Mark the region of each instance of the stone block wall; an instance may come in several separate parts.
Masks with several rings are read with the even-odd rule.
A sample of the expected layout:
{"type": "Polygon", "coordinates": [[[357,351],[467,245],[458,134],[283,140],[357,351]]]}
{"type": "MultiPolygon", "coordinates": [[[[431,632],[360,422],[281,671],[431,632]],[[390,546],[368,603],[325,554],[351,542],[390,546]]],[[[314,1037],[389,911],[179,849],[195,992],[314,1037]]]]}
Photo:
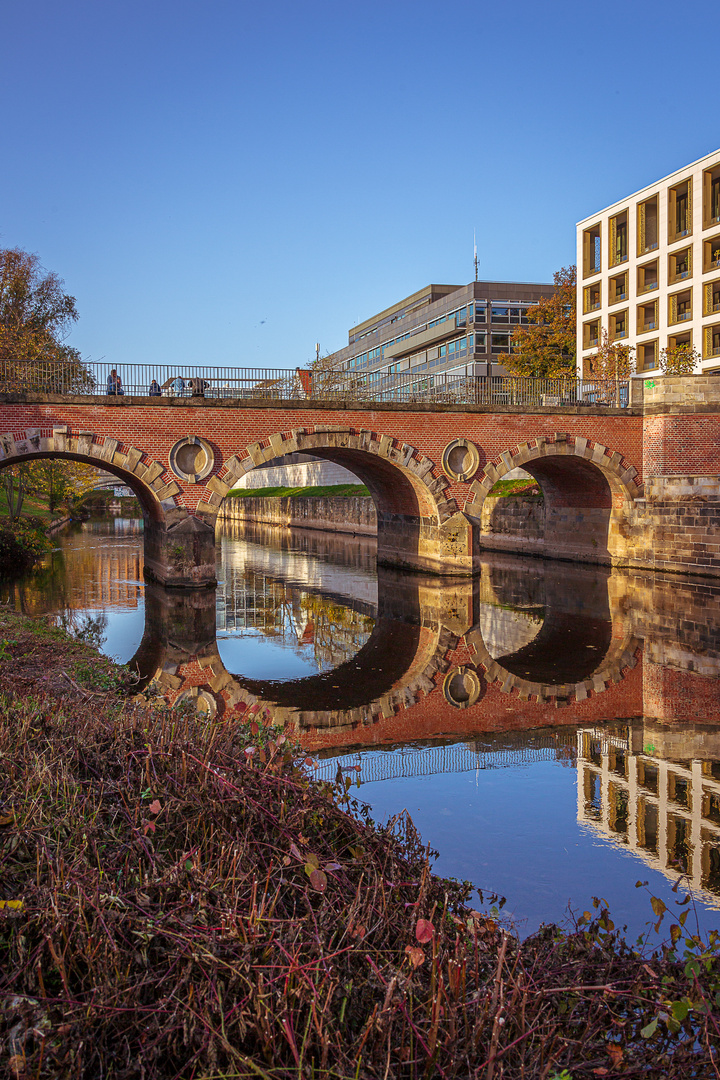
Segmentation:
{"type": "Polygon", "coordinates": [[[373,500],[369,497],[347,497],[329,496],[325,497],[270,498],[254,497],[225,499],[218,521],[220,528],[225,522],[248,521],[278,526],[321,530],[329,532],[373,536],[377,534],[377,518],[373,500]]]}

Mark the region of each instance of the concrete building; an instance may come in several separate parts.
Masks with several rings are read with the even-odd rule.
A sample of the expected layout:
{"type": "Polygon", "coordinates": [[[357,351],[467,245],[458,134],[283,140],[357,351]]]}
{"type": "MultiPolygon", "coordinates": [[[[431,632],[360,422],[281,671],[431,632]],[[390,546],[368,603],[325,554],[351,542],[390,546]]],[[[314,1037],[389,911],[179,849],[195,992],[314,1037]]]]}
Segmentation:
{"type": "Polygon", "coordinates": [[[609,340],[635,346],[638,374],[651,375],[658,370],[661,349],[689,342],[701,355],[697,371],[720,373],[720,149],[581,221],[577,226],[578,305],[578,334],[577,349],[579,373],[587,376],[587,362],[607,330],[609,340]]]}
{"type": "Polygon", "coordinates": [[[361,373],[379,372],[391,375],[400,372],[439,374],[452,371],[460,375],[503,375],[505,370],[498,363],[499,356],[510,351],[510,337],[517,326],[527,325],[526,310],[541,298],[552,296],[554,288],[551,284],[492,282],[482,281],[462,286],[432,284],[405,298],[349,330],[347,346],[332,354],[327,360],[341,370],[361,373]]]}

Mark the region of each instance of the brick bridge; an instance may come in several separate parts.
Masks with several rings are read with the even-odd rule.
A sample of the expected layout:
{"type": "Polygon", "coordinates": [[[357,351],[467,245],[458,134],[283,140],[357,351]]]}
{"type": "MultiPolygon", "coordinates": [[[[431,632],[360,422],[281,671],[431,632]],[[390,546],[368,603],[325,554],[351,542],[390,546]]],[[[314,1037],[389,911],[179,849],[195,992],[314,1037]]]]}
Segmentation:
{"type": "Polygon", "coordinates": [[[287,453],[304,450],[350,469],[371,491],[378,514],[378,562],[438,574],[471,575],[477,571],[482,547],[539,554],[582,561],[720,574],[719,506],[720,440],[720,380],[699,377],[657,379],[651,386],[634,379],[627,408],[587,404],[535,406],[296,400],[75,395],[22,392],[0,394],[0,468],[39,457],[63,457],[93,464],[117,476],[137,494],[145,517],[145,568],[148,577],[168,586],[199,587],[215,582],[215,522],[227,493],[246,472],[287,453]],[[538,479],[544,495],[541,532],[529,533],[521,519],[502,533],[495,529],[484,502],[496,481],[520,465],[538,479]]]}

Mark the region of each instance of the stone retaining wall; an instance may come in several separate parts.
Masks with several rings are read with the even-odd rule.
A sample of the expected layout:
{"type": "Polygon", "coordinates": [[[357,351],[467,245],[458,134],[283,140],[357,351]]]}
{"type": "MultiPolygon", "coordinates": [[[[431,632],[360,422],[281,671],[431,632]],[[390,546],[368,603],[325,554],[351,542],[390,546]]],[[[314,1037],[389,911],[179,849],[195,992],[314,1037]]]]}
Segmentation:
{"type": "Polygon", "coordinates": [[[377,518],[373,500],[369,497],[335,497],[226,498],[218,520],[220,526],[225,522],[249,521],[277,526],[321,530],[329,532],[372,536],[377,535],[377,518]]]}

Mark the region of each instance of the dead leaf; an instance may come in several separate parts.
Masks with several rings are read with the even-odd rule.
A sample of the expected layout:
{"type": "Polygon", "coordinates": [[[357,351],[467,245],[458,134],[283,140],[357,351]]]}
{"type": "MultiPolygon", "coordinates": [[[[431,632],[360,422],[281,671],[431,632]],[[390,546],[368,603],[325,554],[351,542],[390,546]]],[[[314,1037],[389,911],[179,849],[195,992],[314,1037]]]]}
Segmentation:
{"type": "Polygon", "coordinates": [[[311,853],[306,856],[306,861],[311,869],[318,869],[320,865],[320,861],[318,855],[311,853]]]}
{"type": "Polygon", "coordinates": [[[257,738],[259,731],[259,726],[256,720],[252,720],[250,724],[250,728],[253,738],[257,738]]]}
{"type": "Polygon", "coordinates": [[[24,900],[0,900],[0,909],[20,911],[23,909],[24,904],[24,900]]]}
{"type": "Polygon", "coordinates": [[[324,869],[327,871],[336,871],[342,869],[341,864],[334,862],[330,862],[325,865],[324,869]]]}
{"type": "Polygon", "coordinates": [[[435,933],[433,925],[427,920],[423,919],[419,919],[416,925],[416,937],[419,943],[426,944],[432,941],[435,933]]]}
{"type": "Polygon", "coordinates": [[[303,856],[299,849],[295,843],[291,843],[290,848],[290,854],[299,861],[303,861],[303,856]]]}
{"type": "Polygon", "coordinates": [[[327,886],[327,877],[323,871],[315,868],[309,875],[311,886],[318,892],[324,892],[327,886]]]}
{"type": "Polygon", "coordinates": [[[0,814],[0,826],[6,826],[14,823],[14,813],[10,812],[9,814],[0,814]]]}
{"type": "Polygon", "coordinates": [[[148,832],[155,833],[156,829],[156,826],[154,822],[150,821],[145,823],[143,830],[144,835],[148,835],[148,832]]]}
{"type": "Polygon", "coordinates": [[[155,815],[159,814],[162,808],[160,803],[158,799],[156,799],[148,806],[148,813],[155,815]]]}
{"type": "Polygon", "coordinates": [[[366,931],[365,926],[359,923],[355,923],[351,922],[348,932],[352,938],[364,938],[366,931]]]}
{"type": "Polygon", "coordinates": [[[413,968],[417,968],[422,965],[425,959],[425,956],[422,950],[416,947],[408,945],[405,949],[405,952],[413,968]]]}
{"type": "Polygon", "coordinates": [[[623,1047],[616,1043],[608,1043],[606,1047],[608,1054],[610,1057],[613,1068],[617,1068],[622,1064],[623,1056],[623,1047]]]}

